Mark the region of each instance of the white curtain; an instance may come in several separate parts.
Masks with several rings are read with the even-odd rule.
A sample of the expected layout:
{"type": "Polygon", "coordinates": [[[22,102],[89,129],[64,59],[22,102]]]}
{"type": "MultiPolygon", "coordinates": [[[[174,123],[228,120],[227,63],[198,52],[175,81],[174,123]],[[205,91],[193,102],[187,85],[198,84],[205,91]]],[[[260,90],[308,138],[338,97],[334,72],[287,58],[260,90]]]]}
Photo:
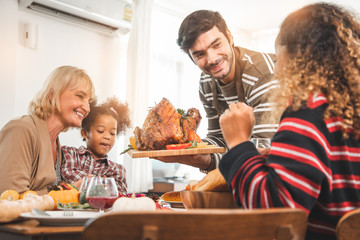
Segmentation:
{"type": "MultiPolygon", "coordinates": [[[[149,58],[151,15],[153,4],[153,0],[133,0],[133,18],[132,29],[129,38],[127,70],[127,85],[126,98],[130,108],[133,126],[142,126],[144,120],[148,112],[148,95],[149,73],[149,58]]],[[[136,158],[132,159],[127,153],[124,159],[124,165],[127,171],[128,192],[146,192],[153,187],[152,162],[149,158],[136,158]]]]}

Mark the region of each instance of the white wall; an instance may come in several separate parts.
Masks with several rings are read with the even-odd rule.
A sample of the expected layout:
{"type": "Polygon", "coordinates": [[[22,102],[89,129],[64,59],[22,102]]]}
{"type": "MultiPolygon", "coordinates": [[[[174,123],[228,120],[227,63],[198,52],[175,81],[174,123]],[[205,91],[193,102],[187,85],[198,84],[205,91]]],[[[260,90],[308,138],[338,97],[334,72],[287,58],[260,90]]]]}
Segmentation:
{"type": "Polygon", "coordinates": [[[232,32],[233,37],[235,46],[238,46],[250,49],[256,51],[264,52],[269,53],[275,53],[275,40],[278,33],[279,29],[272,29],[261,31],[256,31],[252,32],[246,31],[239,29],[232,30],[230,29],[232,32]]]}
{"type": "MultiPolygon", "coordinates": [[[[0,105],[2,113],[0,119],[0,127],[13,118],[27,113],[28,104],[38,91],[51,71],[62,65],[72,65],[86,70],[94,82],[96,91],[100,101],[114,95],[124,101],[126,59],[126,37],[110,37],[88,29],[56,20],[52,18],[19,10],[17,0],[1,0],[0,5],[0,28],[2,35],[0,42],[0,105]],[[26,24],[34,24],[38,26],[38,49],[26,48],[24,33],[26,24]]],[[[77,129],[60,135],[60,140],[63,145],[79,146],[82,142],[77,129]]],[[[112,153],[122,150],[124,146],[117,146],[121,149],[113,149],[112,153]]]]}
{"type": "Polygon", "coordinates": [[[262,31],[252,32],[251,35],[251,45],[250,49],[252,49],[263,52],[271,53],[275,53],[275,41],[277,36],[279,32],[278,28],[274,29],[271,29],[262,31]]]}
{"type": "MultiPolygon", "coordinates": [[[[128,36],[116,38],[103,35],[93,31],[48,17],[19,10],[17,0],[0,0],[0,28],[2,35],[0,42],[0,127],[13,118],[27,113],[27,108],[30,101],[40,88],[51,71],[61,65],[72,65],[85,69],[93,79],[99,100],[115,95],[123,101],[125,97],[126,69],[126,51],[128,36]],[[38,49],[31,49],[24,47],[25,40],[24,36],[25,24],[36,24],[38,28],[38,49]]],[[[168,76],[158,84],[154,84],[149,106],[163,97],[169,97],[175,106],[186,109],[192,107],[196,107],[202,111],[203,120],[198,131],[203,138],[208,130],[204,111],[198,96],[198,84],[200,71],[191,61],[186,54],[182,53],[176,44],[177,31],[184,16],[177,15],[172,13],[172,18],[166,20],[168,30],[164,32],[164,15],[157,13],[158,21],[153,26],[160,29],[153,29],[161,39],[155,41],[153,53],[158,51],[160,59],[165,60],[163,53],[174,52],[176,69],[184,72],[178,72],[177,76],[168,76]]],[[[267,32],[253,33],[237,29],[230,29],[234,37],[235,45],[261,51],[270,51],[277,33],[268,34],[267,32]]],[[[79,130],[75,129],[60,135],[60,140],[63,145],[78,146],[82,144],[79,130]]],[[[125,148],[126,140],[120,138],[114,148],[109,155],[111,159],[121,162],[122,158],[118,154],[125,148]]],[[[158,77],[165,74],[161,71],[157,71],[158,77]]],[[[160,68],[164,69],[163,64],[160,68]]]]}
{"type": "Polygon", "coordinates": [[[15,109],[16,69],[16,49],[18,44],[17,37],[18,34],[17,29],[17,4],[15,0],[7,1],[0,2],[0,31],[2,32],[0,40],[0,92],[1,90],[0,99],[0,107],[1,111],[0,120],[0,126],[1,126],[12,117],[13,117],[15,113],[15,109]]]}

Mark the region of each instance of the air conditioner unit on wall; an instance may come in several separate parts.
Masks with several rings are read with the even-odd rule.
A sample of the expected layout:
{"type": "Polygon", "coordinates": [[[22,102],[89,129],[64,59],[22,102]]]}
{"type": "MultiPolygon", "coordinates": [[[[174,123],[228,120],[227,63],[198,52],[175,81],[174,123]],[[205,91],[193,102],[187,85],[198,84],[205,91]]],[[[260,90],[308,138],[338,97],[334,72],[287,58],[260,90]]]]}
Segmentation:
{"type": "Polygon", "coordinates": [[[131,2],[128,0],[19,0],[19,7],[26,10],[43,14],[74,23],[100,32],[117,36],[127,34],[131,29],[131,2]]]}

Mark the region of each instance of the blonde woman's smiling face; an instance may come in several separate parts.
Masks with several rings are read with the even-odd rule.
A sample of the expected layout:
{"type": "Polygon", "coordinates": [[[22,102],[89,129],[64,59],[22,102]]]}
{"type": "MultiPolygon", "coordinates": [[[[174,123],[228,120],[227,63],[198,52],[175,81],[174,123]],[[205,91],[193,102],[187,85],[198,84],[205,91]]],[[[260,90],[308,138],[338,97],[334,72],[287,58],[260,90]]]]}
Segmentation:
{"type": "Polygon", "coordinates": [[[74,89],[67,89],[60,95],[59,100],[60,109],[57,114],[60,120],[63,124],[65,128],[72,127],[80,127],[83,119],[87,116],[90,110],[89,102],[91,101],[90,97],[91,95],[90,90],[83,90],[87,88],[84,82],[74,89]]]}

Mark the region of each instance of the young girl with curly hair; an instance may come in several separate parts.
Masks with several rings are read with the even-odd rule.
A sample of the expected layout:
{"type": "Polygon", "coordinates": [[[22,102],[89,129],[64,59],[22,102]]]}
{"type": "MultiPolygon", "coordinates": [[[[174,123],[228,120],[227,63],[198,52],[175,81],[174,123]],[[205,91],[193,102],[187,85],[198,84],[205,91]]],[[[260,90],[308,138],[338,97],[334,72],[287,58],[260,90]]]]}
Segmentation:
{"type": "Polygon", "coordinates": [[[128,105],[120,103],[114,96],[100,105],[96,105],[96,101],[90,104],[90,114],[83,120],[82,125],[81,134],[87,146],[86,148],[82,146],[79,148],[64,146],[62,148],[64,163],[61,168],[61,173],[64,181],[71,183],[75,186],[79,187],[83,178],[90,175],[99,176],[114,177],[116,183],[120,194],[127,194],[126,172],[123,166],[108,159],[107,155],[114,145],[117,136],[122,133],[130,126],[130,122],[128,105]]]}
{"type": "Polygon", "coordinates": [[[336,239],[335,229],[339,220],[345,213],[360,207],[360,190],[359,186],[360,172],[360,46],[360,25],[352,14],[339,6],[325,3],[316,3],[302,8],[288,16],[282,24],[276,42],[276,50],[277,60],[275,68],[275,76],[281,86],[272,98],[277,104],[276,109],[273,113],[280,121],[279,127],[272,140],[271,149],[268,156],[260,155],[249,139],[254,121],[252,108],[242,103],[234,104],[220,118],[221,127],[230,150],[226,154],[220,162],[220,170],[232,191],[238,205],[248,209],[259,208],[286,207],[303,209],[308,215],[308,223],[306,239],[336,239]]]}

